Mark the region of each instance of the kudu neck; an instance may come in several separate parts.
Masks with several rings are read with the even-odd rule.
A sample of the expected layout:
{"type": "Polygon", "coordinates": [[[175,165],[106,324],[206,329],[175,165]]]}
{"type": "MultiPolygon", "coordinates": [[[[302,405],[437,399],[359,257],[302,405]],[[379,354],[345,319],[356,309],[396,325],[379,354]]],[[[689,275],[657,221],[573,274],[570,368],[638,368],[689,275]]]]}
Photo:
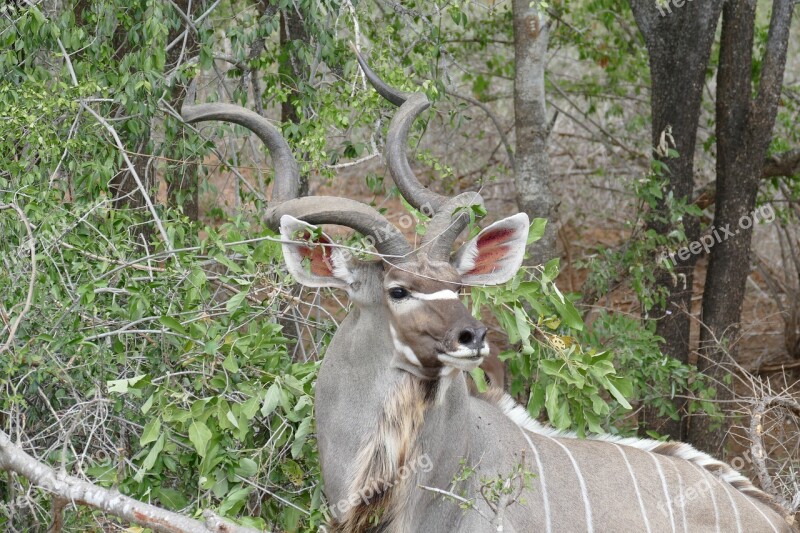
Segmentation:
{"type": "MultiPolygon", "coordinates": [[[[318,376],[316,412],[326,497],[332,506],[345,501],[351,496],[353,475],[363,466],[356,459],[364,450],[365,443],[377,443],[387,438],[387,419],[401,424],[392,430],[391,449],[398,450],[394,437],[401,435],[411,451],[415,442],[421,443],[425,459],[407,457],[405,464],[416,465],[414,486],[419,483],[432,486],[446,486],[457,471],[459,460],[467,455],[469,444],[465,438],[470,405],[464,377],[459,372],[443,380],[420,376],[401,362],[394,364],[394,353],[389,331],[389,312],[380,306],[358,305],[345,319],[330,344],[318,376]],[[429,459],[435,467],[428,472],[418,467],[429,459]],[[411,419],[401,422],[394,416],[385,417],[390,413],[411,419]],[[398,408],[409,405],[421,407],[413,409],[398,408]],[[440,388],[445,381],[449,384],[445,389],[440,388]],[[419,386],[410,386],[409,381],[416,382],[419,386]]],[[[400,457],[393,457],[390,462],[396,470],[401,467],[394,462],[400,457]]],[[[375,449],[389,450],[381,445],[375,449]]]]}

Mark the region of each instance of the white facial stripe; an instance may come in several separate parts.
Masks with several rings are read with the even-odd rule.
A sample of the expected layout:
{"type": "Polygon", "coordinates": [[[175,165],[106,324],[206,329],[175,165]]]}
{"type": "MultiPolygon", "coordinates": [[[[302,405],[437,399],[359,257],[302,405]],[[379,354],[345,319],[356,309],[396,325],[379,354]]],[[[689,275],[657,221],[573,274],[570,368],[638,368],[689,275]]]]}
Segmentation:
{"type": "Polygon", "coordinates": [[[451,377],[458,370],[447,366],[441,368],[439,374],[441,378],[451,377]]]}
{"type": "Polygon", "coordinates": [[[396,333],[392,325],[390,323],[390,332],[394,346],[395,350],[400,354],[404,356],[408,362],[419,367],[423,367],[420,361],[412,349],[408,346],[403,343],[397,338],[396,333]]]}
{"type": "Polygon", "coordinates": [[[443,290],[433,293],[427,293],[411,292],[411,297],[420,300],[424,300],[428,301],[435,300],[445,300],[458,299],[459,297],[457,293],[451,290],[443,290]]]}

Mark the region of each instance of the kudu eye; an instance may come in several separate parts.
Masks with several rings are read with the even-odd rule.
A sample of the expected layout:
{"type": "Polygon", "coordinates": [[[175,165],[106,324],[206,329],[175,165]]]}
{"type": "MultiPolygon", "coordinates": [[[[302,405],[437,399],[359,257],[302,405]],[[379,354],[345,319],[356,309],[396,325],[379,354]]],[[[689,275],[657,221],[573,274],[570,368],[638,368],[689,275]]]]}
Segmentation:
{"type": "Polygon", "coordinates": [[[404,288],[400,287],[394,287],[389,290],[389,294],[392,299],[399,300],[403,299],[409,296],[409,291],[404,288]]]}

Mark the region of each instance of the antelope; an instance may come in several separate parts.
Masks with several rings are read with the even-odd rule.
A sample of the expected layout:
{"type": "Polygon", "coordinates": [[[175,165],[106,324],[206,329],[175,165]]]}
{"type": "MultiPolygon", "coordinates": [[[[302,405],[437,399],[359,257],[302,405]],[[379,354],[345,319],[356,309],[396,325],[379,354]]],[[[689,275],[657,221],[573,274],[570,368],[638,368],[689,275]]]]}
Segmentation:
{"type": "Polygon", "coordinates": [[[286,267],[302,285],[345,290],[353,307],[332,339],[320,367],[316,387],[315,416],[323,482],[333,532],[435,532],[577,532],[645,531],[650,532],[792,532],[792,519],[739,472],[686,444],[598,435],[585,439],[541,425],[501,390],[480,397],[469,394],[464,372],[476,368],[489,352],[485,326],[472,316],[458,295],[463,286],[503,284],[514,276],[522,264],[529,221],[522,212],[491,224],[452,253],[453,244],[470,222],[469,207],[484,203],[476,191],[448,197],[423,187],[411,168],[406,155],[408,131],[416,118],[432,104],[423,92],[404,93],[385,84],[358,55],[360,66],[377,92],[399,109],[390,122],[384,155],[395,185],[412,207],[433,214],[418,248],[413,247],[396,227],[370,206],[344,197],[298,197],[299,170],[287,142],[266,119],[240,106],[216,103],[185,106],[182,113],[187,123],[215,120],[238,124],[255,133],[268,147],[275,171],[272,199],[264,217],[268,226],[280,232],[286,267]],[[376,260],[359,259],[317,229],[322,223],[352,228],[374,244],[376,260]],[[486,479],[504,479],[521,466],[530,474],[515,497],[500,501],[480,496],[486,479]],[[465,465],[474,473],[463,476],[465,465]]]}

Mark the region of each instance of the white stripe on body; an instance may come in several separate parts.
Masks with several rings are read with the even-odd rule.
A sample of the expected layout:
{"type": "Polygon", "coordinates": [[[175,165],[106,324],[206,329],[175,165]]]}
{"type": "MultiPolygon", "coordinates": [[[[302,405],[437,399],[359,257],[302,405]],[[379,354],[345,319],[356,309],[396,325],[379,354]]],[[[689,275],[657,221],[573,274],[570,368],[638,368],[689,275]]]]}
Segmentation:
{"type": "Polygon", "coordinates": [[[537,450],[524,429],[520,427],[520,430],[532,450],[537,465],[538,475],[542,490],[543,503],[545,514],[546,533],[552,533],[552,526],[550,512],[550,508],[544,474],[544,470],[537,450]]]}
{"type": "Polygon", "coordinates": [[[715,485],[711,484],[719,479],[719,478],[714,477],[710,472],[701,466],[700,466],[695,463],[691,463],[694,467],[700,471],[708,484],[709,488],[708,492],[710,496],[714,510],[715,516],[715,529],[717,533],[721,533],[720,522],[720,518],[718,506],[714,493],[715,485]],[[709,476],[711,478],[712,482],[708,481],[709,476]]]}
{"type": "Polygon", "coordinates": [[[689,533],[688,528],[686,513],[686,506],[687,502],[683,484],[682,477],[678,468],[674,461],[669,461],[673,468],[677,476],[678,484],[678,497],[677,499],[679,504],[678,507],[682,515],[682,521],[684,533],[689,533]]]}
{"type": "Polygon", "coordinates": [[[775,526],[771,520],[760,508],[751,498],[747,497],[746,499],[764,518],[770,525],[772,529],[775,533],[779,533],[779,530],[775,526]]]}
{"type": "Polygon", "coordinates": [[[722,484],[723,489],[727,495],[733,509],[737,527],[737,533],[742,533],[742,527],[739,513],[735,502],[729,490],[729,485],[725,483],[722,484]]]}
{"type": "Polygon", "coordinates": [[[665,476],[659,461],[658,458],[659,456],[655,454],[650,454],[650,456],[656,464],[657,471],[659,475],[661,481],[663,493],[666,500],[668,510],[672,529],[673,533],[677,532],[676,531],[674,517],[672,506],[672,501],[668,489],[665,476]]]}
{"type": "MultiPolygon", "coordinates": [[[[747,490],[758,491],[746,477],[722,462],[684,443],[680,443],[677,451],[672,451],[670,455],[663,455],[653,451],[664,443],[648,439],[623,438],[611,435],[592,435],[588,439],[614,444],[623,447],[633,447],[646,452],[655,462],[669,512],[673,532],[677,533],[672,501],[662,467],[658,458],[669,460],[670,457],[685,460],[701,470],[706,478],[710,477],[716,482],[720,482],[733,508],[737,533],[744,533],[740,513],[731,492],[741,494],[759,512],[775,531],[779,531],[771,519],[758,505],[749,494],[740,488],[734,487],[733,483],[742,483],[747,490]],[[708,469],[712,467],[719,471],[712,474],[708,469]]],[[[535,434],[550,438],[576,439],[577,435],[572,432],[558,430],[550,426],[544,425],[531,418],[526,409],[516,403],[508,394],[504,394],[497,402],[499,409],[518,426],[535,434]]],[[[711,489],[710,494],[715,515],[715,531],[721,533],[722,517],[729,517],[711,489]]],[[[681,510],[684,527],[686,531],[688,518],[685,509],[681,510]]],[[[678,472],[681,495],[683,495],[683,480],[678,472]]],[[[573,465],[577,469],[574,458],[570,455],[573,465]]]]}
{"type": "Polygon", "coordinates": [[[587,533],[594,533],[591,507],[588,495],[588,492],[584,478],[575,459],[567,447],[557,440],[546,436],[561,447],[567,455],[572,464],[578,479],[584,504],[586,523],[587,521],[587,533]]]}
{"type": "Polygon", "coordinates": [[[624,450],[620,445],[613,443],[616,448],[618,449],[622,456],[633,481],[634,488],[647,532],[651,533],[651,529],[642,497],[640,491],[638,483],[631,465],[624,450]]]}

